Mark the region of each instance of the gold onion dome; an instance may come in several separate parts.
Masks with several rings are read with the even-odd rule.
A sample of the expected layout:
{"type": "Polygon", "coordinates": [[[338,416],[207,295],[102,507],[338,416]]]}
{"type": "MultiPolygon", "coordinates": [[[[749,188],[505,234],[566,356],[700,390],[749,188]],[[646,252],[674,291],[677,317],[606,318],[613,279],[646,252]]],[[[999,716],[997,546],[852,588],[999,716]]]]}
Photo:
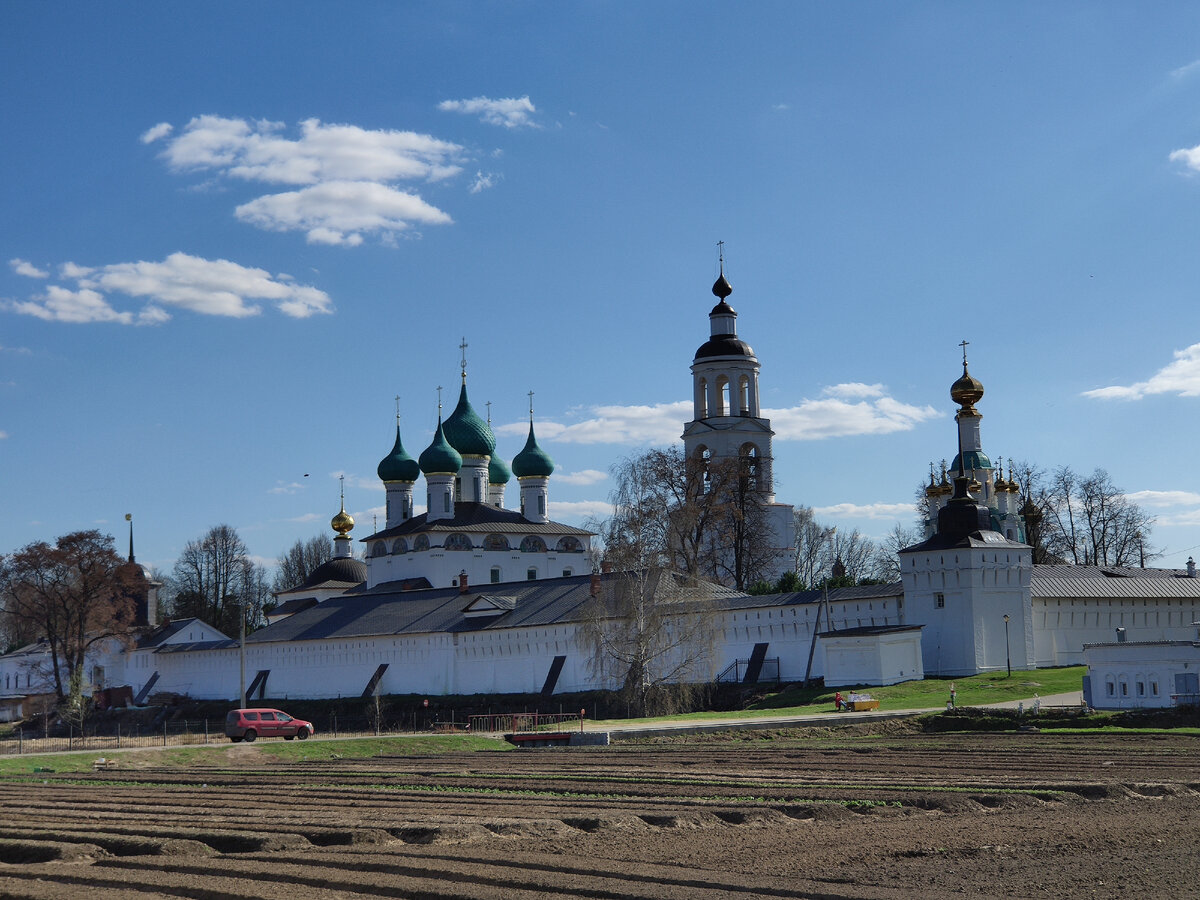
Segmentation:
{"type": "Polygon", "coordinates": [[[951,396],[954,402],[958,403],[965,409],[971,409],[975,403],[979,401],[985,393],[981,382],[969,374],[966,362],[964,360],[963,369],[963,375],[951,385],[951,396]]]}
{"type": "Polygon", "coordinates": [[[331,527],[340,536],[344,536],[350,532],[354,526],[354,518],[344,511],[344,507],[331,519],[331,527]]]}

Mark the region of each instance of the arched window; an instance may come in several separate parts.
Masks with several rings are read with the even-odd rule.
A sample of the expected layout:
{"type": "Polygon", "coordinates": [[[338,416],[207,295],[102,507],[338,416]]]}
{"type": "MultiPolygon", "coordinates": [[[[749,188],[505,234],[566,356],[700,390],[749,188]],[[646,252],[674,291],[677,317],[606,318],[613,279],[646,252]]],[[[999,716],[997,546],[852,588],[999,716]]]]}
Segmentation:
{"type": "Polygon", "coordinates": [[[698,418],[702,419],[708,417],[709,404],[708,399],[708,384],[706,379],[702,378],[698,381],[697,392],[697,408],[698,418]]]}
{"type": "Polygon", "coordinates": [[[380,557],[386,555],[388,551],[386,543],[383,541],[377,541],[372,543],[371,550],[371,557],[380,557]]]}
{"type": "Polygon", "coordinates": [[[537,569],[534,567],[530,567],[527,571],[527,580],[537,580],[537,569]]]}
{"type": "Polygon", "coordinates": [[[572,536],[564,536],[557,542],[556,551],[567,553],[583,553],[583,548],[582,543],[576,538],[572,536]]]}
{"type": "Polygon", "coordinates": [[[501,568],[497,566],[498,567],[492,567],[490,571],[490,577],[491,583],[496,584],[501,582],[501,568]]]}
{"type": "Polygon", "coordinates": [[[455,551],[469,551],[474,548],[470,539],[467,535],[459,533],[454,533],[447,536],[443,545],[444,549],[455,551]]]}
{"type": "Polygon", "coordinates": [[[399,538],[394,541],[391,551],[392,555],[402,554],[408,552],[408,545],[406,539],[402,538],[399,538]]]}
{"type": "Polygon", "coordinates": [[[569,577],[573,575],[573,568],[564,568],[562,572],[563,577],[569,577]]]}
{"type": "Polygon", "coordinates": [[[428,535],[423,534],[417,536],[414,541],[413,546],[413,551],[425,551],[429,549],[430,544],[428,535]]]}
{"type": "Polygon", "coordinates": [[[524,538],[521,543],[520,548],[521,552],[540,553],[545,553],[547,549],[543,539],[535,535],[531,535],[524,538]]]}
{"type": "Polygon", "coordinates": [[[506,536],[498,534],[488,534],[483,541],[483,549],[491,551],[506,551],[510,549],[510,545],[506,536]]]}
{"type": "Polygon", "coordinates": [[[749,379],[745,374],[739,377],[738,392],[739,415],[750,415],[749,379]]]}
{"type": "Polygon", "coordinates": [[[716,416],[724,416],[729,415],[730,405],[730,384],[727,376],[722,375],[717,378],[716,385],[716,400],[715,404],[716,408],[715,412],[716,416]]]}

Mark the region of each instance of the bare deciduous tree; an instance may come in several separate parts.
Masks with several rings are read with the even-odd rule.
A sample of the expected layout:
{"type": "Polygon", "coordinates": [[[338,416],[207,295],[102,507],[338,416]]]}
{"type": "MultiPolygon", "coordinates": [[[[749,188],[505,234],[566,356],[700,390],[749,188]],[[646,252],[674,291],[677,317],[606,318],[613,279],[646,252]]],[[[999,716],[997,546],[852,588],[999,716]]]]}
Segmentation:
{"type": "Polygon", "coordinates": [[[189,542],[176,563],[170,585],[172,595],[168,604],[173,616],[194,616],[229,634],[237,634],[240,629],[239,616],[244,605],[248,629],[258,623],[270,592],[263,567],[252,560],[244,542],[231,526],[220,525],[212,528],[199,540],[189,542]]]}
{"type": "Polygon", "coordinates": [[[319,534],[307,540],[297,540],[278,560],[272,587],[272,591],[276,593],[290,589],[304,583],[317,568],[331,558],[333,553],[332,539],[327,534],[319,534]]]}
{"type": "Polygon", "coordinates": [[[59,702],[81,695],[87,680],[84,669],[87,650],[104,640],[128,637],[134,626],[136,609],[133,594],[134,585],[124,560],[115,552],[113,538],[94,530],[69,533],[57,539],[53,546],[43,542],[33,542],[0,562],[0,596],[4,605],[4,616],[15,632],[46,638],[51,676],[59,702]]]}
{"type": "Polygon", "coordinates": [[[1082,476],[1066,465],[1048,474],[1030,463],[1018,462],[1010,468],[1021,489],[1027,540],[1034,548],[1034,563],[1062,560],[1078,565],[1123,566],[1141,567],[1159,555],[1149,541],[1155,519],[1125,495],[1104,469],[1098,468],[1090,475],[1082,476]]]}
{"type": "Polygon", "coordinates": [[[621,692],[634,715],[662,714],[688,705],[698,685],[712,680],[716,611],[707,586],[699,580],[657,568],[625,571],[603,582],[601,592],[590,600],[584,610],[581,625],[582,642],[590,649],[593,675],[606,683],[621,683],[621,692]]]}

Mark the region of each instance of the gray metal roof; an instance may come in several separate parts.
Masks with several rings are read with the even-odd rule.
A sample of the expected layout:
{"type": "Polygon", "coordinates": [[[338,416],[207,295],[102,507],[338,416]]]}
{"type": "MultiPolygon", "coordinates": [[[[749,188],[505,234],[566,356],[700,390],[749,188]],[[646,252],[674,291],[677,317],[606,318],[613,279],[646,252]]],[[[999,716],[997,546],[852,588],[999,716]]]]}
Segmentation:
{"type": "Polygon", "coordinates": [[[1031,582],[1032,597],[1042,599],[1071,599],[1104,598],[1161,599],[1169,598],[1200,599],[1200,578],[1190,578],[1180,570],[1095,567],[1089,566],[1046,565],[1033,567],[1031,582]]]}
{"type": "MultiPolygon", "coordinates": [[[[249,643],[340,639],[411,634],[482,631],[522,627],[539,627],[580,621],[592,596],[590,574],[492,585],[465,593],[454,587],[409,591],[383,590],[384,586],[327,600],[312,608],[302,610],[247,637],[249,643]],[[465,615],[467,609],[482,598],[512,608],[493,617],[465,615]]],[[[761,609],[819,602],[824,595],[819,591],[752,596],[719,585],[691,580],[672,573],[663,575],[650,589],[677,602],[687,603],[697,589],[719,610],[761,609]]],[[[833,589],[827,595],[832,602],[898,597],[902,592],[900,583],[833,589]]],[[[608,573],[601,575],[601,596],[609,596],[627,575],[608,573]]]]}
{"type": "Polygon", "coordinates": [[[584,529],[553,522],[535,523],[528,520],[519,512],[484,503],[459,501],[454,504],[454,514],[452,518],[427,521],[427,514],[420,514],[398,525],[375,533],[359,540],[368,541],[422,533],[456,532],[555,535],[591,536],[595,533],[584,529]]]}

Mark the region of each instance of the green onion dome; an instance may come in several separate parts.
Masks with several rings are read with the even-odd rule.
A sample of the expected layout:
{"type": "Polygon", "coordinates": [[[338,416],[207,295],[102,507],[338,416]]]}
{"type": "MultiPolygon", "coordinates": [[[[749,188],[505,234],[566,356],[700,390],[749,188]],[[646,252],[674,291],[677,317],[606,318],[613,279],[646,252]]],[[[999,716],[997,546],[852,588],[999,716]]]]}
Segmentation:
{"type": "Polygon", "coordinates": [[[528,439],[524,449],[513,459],[512,470],[519,478],[528,477],[549,477],[554,470],[555,466],[549,455],[538,446],[534,433],[533,423],[531,421],[528,439]]]}
{"type": "Polygon", "coordinates": [[[420,454],[419,463],[421,471],[426,475],[435,474],[456,474],[460,471],[462,464],[462,459],[460,455],[446,440],[440,418],[433,441],[429,447],[420,454]]]}
{"type": "Polygon", "coordinates": [[[395,444],[390,453],[378,465],[377,472],[380,479],[385,482],[415,482],[421,473],[419,463],[403,448],[399,425],[397,424],[395,444]]]}
{"type": "Polygon", "coordinates": [[[507,484],[511,477],[511,472],[508,466],[500,457],[493,455],[490,460],[489,465],[489,484],[498,485],[507,484]]]}
{"type": "Polygon", "coordinates": [[[469,402],[465,382],[461,388],[459,400],[455,409],[444,423],[444,434],[450,445],[463,455],[480,456],[489,456],[494,452],[496,444],[494,435],[488,424],[474,411],[469,402]]]}

